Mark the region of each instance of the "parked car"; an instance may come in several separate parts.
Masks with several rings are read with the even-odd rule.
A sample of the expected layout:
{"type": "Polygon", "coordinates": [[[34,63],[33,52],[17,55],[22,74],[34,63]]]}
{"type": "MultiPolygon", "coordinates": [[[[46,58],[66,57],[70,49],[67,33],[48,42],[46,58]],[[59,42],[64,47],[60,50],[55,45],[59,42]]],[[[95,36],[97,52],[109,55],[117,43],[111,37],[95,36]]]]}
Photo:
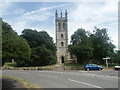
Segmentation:
{"type": "Polygon", "coordinates": [[[96,65],[98,64],[86,64],[84,68],[84,69],[88,71],[91,70],[102,70],[104,68],[101,66],[96,65]]]}
{"type": "Polygon", "coordinates": [[[120,70],[120,66],[114,66],[115,71],[116,70],[120,70]]]}

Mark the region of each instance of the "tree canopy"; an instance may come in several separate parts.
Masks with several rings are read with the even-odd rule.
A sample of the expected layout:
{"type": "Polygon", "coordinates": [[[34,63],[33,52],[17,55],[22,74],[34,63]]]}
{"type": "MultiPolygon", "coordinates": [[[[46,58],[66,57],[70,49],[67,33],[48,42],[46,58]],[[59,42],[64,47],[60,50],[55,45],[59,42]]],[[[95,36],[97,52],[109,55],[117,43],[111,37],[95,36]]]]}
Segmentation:
{"type": "Polygon", "coordinates": [[[78,63],[82,64],[86,63],[90,63],[90,62],[99,64],[103,64],[104,63],[103,58],[108,57],[110,57],[112,59],[115,54],[114,50],[115,46],[116,45],[113,45],[111,40],[107,33],[107,29],[105,28],[100,29],[96,27],[95,27],[93,31],[93,33],[88,32],[81,28],[74,32],[74,33],[71,37],[71,46],[70,44],[69,49],[70,53],[74,54],[76,57],[78,61],[78,63]]]}
{"type": "MultiPolygon", "coordinates": [[[[29,29],[25,29],[23,30],[21,35],[19,36],[12,28],[8,23],[2,21],[2,60],[3,64],[12,60],[13,58],[16,62],[17,66],[42,66],[54,64],[56,63],[56,48],[54,43],[53,42],[53,38],[49,36],[49,34],[45,31],[40,31],[29,29]]],[[[108,57],[112,58],[109,61],[109,62],[114,63],[120,63],[120,56],[119,58],[120,51],[114,51],[115,47],[115,46],[112,42],[111,38],[108,36],[106,27],[101,29],[96,27],[95,27],[92,33],[89,32],[84,29],[81,28],[74,32],[74,33],[71,37],[71,44],[70,44],[68,49],[72,55],[73,54],[77,58],[77,62],[81,64],[92,63],[100,64],[104,64],[103,58],[108,57]]]]}
{"type": "Polygon", "coordinates": [[[28,61],[30,60],[31,50],[28,44],[25,39],[24,40],[21,36],[17,35],[17,34],[8,23],[2,22],[2,60],[4,61],[2,61],[4,65],[4,62],[11,61],[13,58],[16,62],[18,67],[19,66],[23,66],[27,65],[27,61],[28,61]]]}
{"type": "Polygon", "coordinates": [[[52,36],[51,38],[46,31],[41,31],[39,32],[35,30],[29,29],[25,29],[22,31],[22,35],[21,36],[26,39],[26,40],[29,44],[31,48],[32,52],[30,53],[32,53],[31,56],[31,65],[35,66],[38,65],[36,66],[43,65],[48,65],[56,63],[56,51],[55,44],[53,42],[52,36]]]}
{"type": "Polygon", "coordinates": [[[74,33],[71,37],[71,45],[69,47],[69,51],[76,56],[76,57],[78,61],[78,63],[82,64],[87,62],[88,60],[92,58],[92,50],[93,50],[91,45],[92,45],[88,36],[87,37],[87,32],[83,29],[81,28],[76,31],[74,33]]]}
{"type": "Polygon", "coordinates": [[[114,51],[115,45],[113,45],[111,40],[107,33],[107,29],[105,28],[100,29],[96,27],[94,29],[94,34],[91,34],[90,37],[94,51],[93,52],[93,58],[95,59],[94,62],[97,63],[103,64],[104,63],[103,58],[107,57],[111,57],[112,58],[113,53],[114,55],[114,51]]]}

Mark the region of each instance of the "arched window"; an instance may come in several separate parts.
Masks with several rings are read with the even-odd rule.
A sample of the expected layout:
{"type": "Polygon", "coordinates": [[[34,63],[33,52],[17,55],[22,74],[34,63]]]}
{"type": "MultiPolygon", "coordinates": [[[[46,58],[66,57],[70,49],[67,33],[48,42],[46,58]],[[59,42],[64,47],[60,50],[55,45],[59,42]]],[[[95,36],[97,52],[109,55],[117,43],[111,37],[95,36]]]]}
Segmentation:
{"type": "Polygon", "coordinates": [[[64,38],[63,34],[61,34],[61,38],[64,38]]]}
{"type": "Polygon", "coordinates": [[[64,46],[64,42],[61,42],[61,46],[64,46]]]}
{"type": "Polygon", "coordinates": [[[61,31],[61,24],[59,22],[58,28],[59,26],[59,31],[61,31]]]}

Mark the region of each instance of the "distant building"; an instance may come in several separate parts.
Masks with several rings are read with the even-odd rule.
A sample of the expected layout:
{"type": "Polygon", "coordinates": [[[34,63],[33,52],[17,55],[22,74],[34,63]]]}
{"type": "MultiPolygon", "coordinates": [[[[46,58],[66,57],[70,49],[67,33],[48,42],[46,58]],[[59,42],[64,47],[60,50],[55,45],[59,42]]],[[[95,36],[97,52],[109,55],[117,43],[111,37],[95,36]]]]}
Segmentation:
{"type": "Polygon", "coordinates": [[[62,13],[61,11],[61,16],[59,17],[56,9],[55,17],[56,31],[56,44],[57,52],[56,50],[57,60],[57,64],[67,63],[71,63],[76,62],[76,59],[74,55],[70,55],[70,53],[68,51],[68,23],[67,14],[67,10],[65,11],[65,15],[63,18],[62,13]]]}

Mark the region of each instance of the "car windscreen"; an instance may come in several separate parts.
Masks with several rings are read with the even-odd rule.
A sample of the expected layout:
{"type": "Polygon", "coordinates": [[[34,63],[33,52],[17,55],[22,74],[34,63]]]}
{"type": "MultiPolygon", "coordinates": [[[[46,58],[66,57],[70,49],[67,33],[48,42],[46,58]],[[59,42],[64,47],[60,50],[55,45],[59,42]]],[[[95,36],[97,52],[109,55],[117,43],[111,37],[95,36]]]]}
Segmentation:
{"type": "Polygon", "coordinates": [[[88,64],[88,66],[98,66],[95,64],[88,64]]]}

